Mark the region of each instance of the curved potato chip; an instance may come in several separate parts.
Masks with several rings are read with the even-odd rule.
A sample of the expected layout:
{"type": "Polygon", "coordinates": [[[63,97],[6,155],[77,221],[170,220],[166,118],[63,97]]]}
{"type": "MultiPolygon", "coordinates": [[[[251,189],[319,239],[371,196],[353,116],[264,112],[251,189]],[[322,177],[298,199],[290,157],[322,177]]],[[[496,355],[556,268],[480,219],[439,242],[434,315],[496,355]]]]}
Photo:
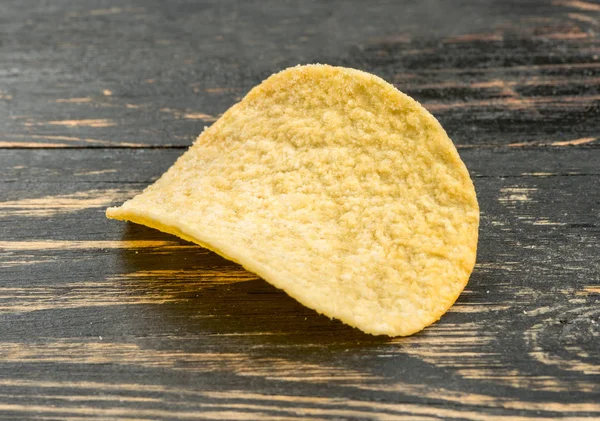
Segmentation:
{"type": "Polygon", "coordinates": [[[323,65],[293,67],[272,76],[253,89],[198,138],[192,147],[154,184],[118,208],[108,208],[107,217],[140,223],[196,243],[244,266],[310,308],[372,334],[410,335],[439,319],[454,302],[466,284],[475,263],[479,217],[478,205],[472,181],[452,142],[436,119],[418,103],[376,76],[361,71],[323,65]]]}

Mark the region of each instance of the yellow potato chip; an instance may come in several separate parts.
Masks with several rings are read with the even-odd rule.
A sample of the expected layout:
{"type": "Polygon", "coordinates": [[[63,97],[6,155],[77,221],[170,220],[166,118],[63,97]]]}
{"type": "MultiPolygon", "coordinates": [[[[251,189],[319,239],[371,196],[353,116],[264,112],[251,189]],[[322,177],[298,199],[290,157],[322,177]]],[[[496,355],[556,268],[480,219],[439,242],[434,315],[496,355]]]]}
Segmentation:
{"type": "Polygon", "coordinates": [[[107,209],[107,217],[140,223],[196,243],[238,263],[312,309],[370,333],[394,336],[413,334],[439,319],[460,295],[475,264],[479,217],[478,205],[472,181],[455,148],[438,121],[418,103],[375,75],[351,69],[321,65],[291,67],[266,79],[199,136],[193,146],[155,183],[120,207],[107,209]]]}

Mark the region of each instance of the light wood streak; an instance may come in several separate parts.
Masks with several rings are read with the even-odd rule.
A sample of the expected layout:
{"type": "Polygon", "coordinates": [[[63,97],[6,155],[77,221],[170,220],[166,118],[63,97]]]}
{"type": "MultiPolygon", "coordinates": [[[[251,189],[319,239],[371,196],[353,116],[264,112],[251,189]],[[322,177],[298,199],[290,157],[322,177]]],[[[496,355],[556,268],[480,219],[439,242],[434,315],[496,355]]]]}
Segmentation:
{"type": "Polygon", "coordinates": [[[38,147],[42,146],[47,147],[69,147],[73,143],[81,143],[94,145],[111,146],[138,147],[143,147],[147,146],[146,144],[103,140],[82,137],[55,135],[39,135],[29,134],[25,135],[21,134],[3,134],[6,137],[47,140],[61,140],[69,143],[45,143],[23,142],[4,141],[0,143],[6,145],[6,147],[20,147],[17,145],[28,145],[24,147],[38,147]]]}
{"type": "Polygon", "coordinates": [[[593,35],[589,34],[585,32],[576,32],[566,33],[560,32],[558,33],[550,33],[531,37],[532,39],[557,40],[575,40],[580,39],[593,38],[593,35]]]}
{"type": "Polygon", "coordinates": [[[75,172],[74,175],[77,176],[81,176],[98,175],[111,173],[115,173],[118,171],[115,169],[108,169],[104,170],[99,170],[89,171],[75,172]]]}
{"type": "MultiPolygon", "coordinates": [[[[100,382],[80,381],[59,382],[55,381],[37,381],[6,378],[0,380],[0,385],[7,387],[50,389],[41,392],[52,398],[51,389],[69,390],[74,401],[85,400],[92,393],[99,391],[109,398],[113,396],[122,396],[127,400],[133,398],[122,393],[160,393],[163,401],[169,401],[172,394],[191,397],[186,401],[189,406],[203,398],[208,398],[212,402],[221,400],[239,402],[254,401],[262,404],[266,402],[274,408],[290,407],[297,404],[309,405],[313,407],[344,406],[348,403],[347,399],[326,398],[322,397],[265,394],[234,390],[228,392],[210,391],[205,392],[169,387],[153,384],[104,383],[100,382]]],[[[405,383],[397,383],[393,385],[356,385],[351,387],[379,392],[394,392],[448,402],[464,407],[468,405],[489,408],[502,408],[523,411],[536,411],[536,419],[547,411],[568,413],[589,412],[600,412],[600,403],[564,403],[548,401],[536,402],[500,398],[474,393],[457,392],[440,387],[435,387],[405,383]]],[[[354,399],[350,405],[354,408],[376,409],[396,413],[420,405],[379,403],[354,399]]]]}
{"type": "Polygon", "coordinates": [[[55,240],[42,240],[38,241],[0,241],[0,249],[7,251],[56,250],[74,250],[97,249],[125,249],[148,248],[166,247],[173,248],[189,248],[191,247],[198,248],[198,246],[192,245],[182,245],[176,242],[143,240],[121,240],[106,241],[98,240],[83,241],[55,240]]]}
{"type": "Polygon", "coordinates": [[[426,398],[434,400],[440,400],[461,405],[471,405],[479,407],[494,408],[501,408],[522,411],[532,411],[543,413],[549,411],[567,413],[594,412],[600,412],[600,404],[595,402],[573,403],[567,403],[551,401],[541,401],[515,400],[510,398],[498,397],[470,392],[463,392],[451,390],[443,387],[435,386],[434,387],[416,384],[400,384],[391,386],[383,385],[378,385],[373,388],[369,386],[361,386],[362,389],[385,392],[397,392],[421,398],[426,398]]]}
{"type": "Polygon", "coordinates": [[[92,190],[70,194],[46,196],[38,198],[31,198],[0,202],[0,218],[12,216],[41,217],[46,217],[76,212],[94,208],[105,207],[114,203],[131,197],[139,191],[135,190],[130,190],[108,189],[106,190],[92,190]]]}
{"type": "Polygon", "coordinates": [[[80,98],[60,98],[55,100],[54,102],[59,103],[88,103],[93,101],[93,99],[89,97],[82,97],[80,98]]]}
{"type": "Polygon", "coordinates": [[[513,205],[519,202],[527,202],[532,200],[531,195],[538,189],[534,188],[528,188],[520,187],[514,186],[516,187],[505,187],[500,189],[500,197],[497,199],[502,203],[507,203],[513,205]]]}
{"type": "MultiPolygon", "coordinates": [[[[62,290],[55,288],[46,289],[33,287],[19,289],[15,291],[8,288],[0,288],[0,314],[26,313],[44,310],[58,310],[112,306],[153,305],[159,305],[171,302],[180,301],[171,293],[154,291],[149,287],[143,290],[138,284],[137,288],[126,288],[129,286],[113,284],[108,286],[102,283],[91,283],[87,287],[66,285],[62,290]]],[[[196,289],[200,291],[200,286],[196,285],[196,289]]]]}
{"type": "Polygon", "coordinates": [[[590,143],[598,139],[596,138],[598,137],[584,137],[586,138],[573,139],[575,140],[567,141],[560,141],[554,142],[549,145],[553,146],[561,146],[578,145],[590,143]]]}
{"type": "MultiPolygon", "coordinates": [[[[59,414],[63,417],[72,414],[92,416],[95,418],[100,417],[104,419],[121,419],[121,417],[125,417],[130,420],[133,416],[136,420],[149,419],[155,420],[158,417],[175,417],[179,419],[206,419],[239,420],[255,420],[258,415],[264,420],[267,415],[255,412],[218,411],[214,412],[209,411],[203,412],[199,412],[196,410],[185,411],[150,409],[104,408],[89,408],[78,406],[63,406],[59,407],[40,405],[0,404],[0,411],[5,411],[36,414],[42,413],[53,414],[59,414]]],[[[278,417],[273,419],[283,419],[278,417]]]]}
{"type": "MultiPolygon", "coordinates": [[[[413,404],[371,402],[348,399],[341,402],[331,398],[315,397],[308,397],[285,395],[270,395],[254,393],[242,391],[233,391],[229,392],[206,392],[209,397],[226,400],[247,401],[268,401],[275,402],[280,406],[287,404],[300,403],[315,405],[334,405],[337,403],[349,408],[357,410],[362,408],[367,409],[377,410],[381,413],[388,413],[391,419],[398,414],[406,414],[414,417],[423,416],[429,416],[435,419],[452,419],[456,418],[481,421],[496,420],[514,421],[531,420],[526,416],[510,415],[488,414],[473,411],[469,409],[451,409],[435,406],[425,406],[413,404]]],[[[541,416],[535,418],[541,420],[549,420],[554,418],[541,416]]],[[[564,419],[574,420],[578,418],[565,417],[564,419]]]]}
{"type": "Polygon", "coordinates": [[[573,19],[579,21],[589,23],[596,26],[599,24],[598,20],[593,18],[593,17],[586,15],[582,13],[569,13],[568,16],[573,19]]]}
{"type": "Polygon", "coordinates": [[[576,0],[556,0],[553,4],[579,9],[579,10],[600,12],[600,5],[589,2],[576,0]]]}
{"type": "Polygon", "coordinates": [[[465,304],[454,304],[447,312],[454,313],[485,313],[493,311],[500,311],[509,309],[512,306],[508,305],[493,304],[495,305],[483,304],[479,305],[475,304],[463,305],[465,304]]]}
{"type": "Polygon", "coordinates": [[[188,119],[196,120],[198,119],[206,121],[215,121],[218,119],[217,118],[211,115],[206,114],[202,113],[187,113],[183,115],[183,118],[188,119]]]}
{"type": "Polygon", "coordinates": [[[594,102],[600,100],[600,95],[591,95],[587,96],[561,96],[551,97],[507,98],[500,98],[481,100],[474,100],[466,102],[442,103],[424,103],[425,108],[431,111],[441,111],[464,108],[500,107],[512,110],[522,110],[541,105],[548,107],[559,107],[564,110],[568,104],[577,106],[581,104],[586,105],[594,102]]]}
{"type": "MultiPolygon", "coordinates": [[[[51,394],[39,395],[36,397],[48,400],[58,400],[72,402],[98,401],[103,402],[110,402],[112,401],[116,403],[129,402],[161,402],[162,399],[158,398],[144,397],[140,397],[117,395],[104,395],[100,396],[92,394],[82,395],[78,396],[74,395],[63,395],[51,394]]],[[[0,398],[10,398],[6,400],[23,399],[31,399],[31,395],[20,395],[16,394],[0,393],[0,398]]],[[[61,387],[65,387],[64,383],[61,387]]]]}
{"type": "Polygon", "coordinates": [[[381,378],[365,372],[332,365],[304,363],[300,365],[294,360],[277,357],[255,357],[247,353],[225,352],[187,352],[175,350],[156,350],[143,348],[134,344],[104,342],[100,341],[78,342],[65,340],[58,342],[22,343],[6,342],[0,343],[0,358],[4,363],[29,361],[38,364],[104,364],[109,363],[148,368],[163,368],[172,370],[199,373],[228,373],[243,377],[257,377],[269,380],[294,383],[303,382],[344,385],[377,383],[381,378]]]}
{"type": "Polygon", "coordinates": [[[600,286],[588,286],[584,288],[584,291],[589,294],[600,294],[600,286]]]}
{"type": "Polygon", "coordinates": [[[139,7],[109,7],[111,8],[99,9],[94,9],[90,10],[69,12],[66,16],[70,18],[89,16],[103,16],[120,14],[127,13],[143,13],[146,9],[139,7]]]}
{"type": "Polygon", "coordinates": [[[43,123],[37,123],[43,125],[45,124],[50,125],[57,125],[69,127],[91,127],[95,128],[106,127],[111,127],[116,125],[116,123],[107,119],[83,119],[81,120],[70,120],[50,121],[43,123]]]}
{"type": "Polygon", "coordinates": [[[38,148],[41,146],[48,148],[61,148],[69,146],[69,145],[62,143],[50,143],[28,142],[24,142],[4,141],[0,141],[0,148],[38,148]]]}

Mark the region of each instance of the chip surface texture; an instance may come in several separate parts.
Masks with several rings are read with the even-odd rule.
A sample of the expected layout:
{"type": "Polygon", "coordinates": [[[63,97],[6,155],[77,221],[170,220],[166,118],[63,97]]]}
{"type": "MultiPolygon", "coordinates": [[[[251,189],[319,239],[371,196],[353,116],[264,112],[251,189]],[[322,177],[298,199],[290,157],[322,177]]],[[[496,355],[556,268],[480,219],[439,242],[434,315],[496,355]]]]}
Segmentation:
{"type": "Polygon", "coordinates": [[[237,262],[312,309],[369,333],[393,336],[414,334],[440,318],[460,295],[474,267],[478,237],[479,211],[473,183],[453,144],[437,120],[418,103],[378,77],[358,70],[322,65],[291,67],[266,79],[199,136],[195,143],[160,179],[120,207],[107,209],[107,217],[140,223],[190,240],[237,262]]]}

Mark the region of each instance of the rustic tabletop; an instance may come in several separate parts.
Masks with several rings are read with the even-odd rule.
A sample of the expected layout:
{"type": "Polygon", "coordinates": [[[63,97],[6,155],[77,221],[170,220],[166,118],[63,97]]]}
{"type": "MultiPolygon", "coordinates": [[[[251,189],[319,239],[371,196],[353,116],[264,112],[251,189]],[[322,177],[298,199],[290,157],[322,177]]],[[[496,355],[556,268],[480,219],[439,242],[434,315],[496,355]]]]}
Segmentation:
{"type": "Polygon", "coordinates": [[[261,1],[8,0],[0,1],[0,419],[271,419],[492,420],[599,419],[600,411],[600,2],[591,0],[261,1]],[[354,67],[378,74],[421,102],[442,122],[469,168],[477,190],[482,213],[478,262],[467,289],[443,319],[413,337],[391,339],[370,336],[313,312],[240,267],[204,249],[151,229],[104,219],[104,209],[139,192],[168,168],[202,130],[266,76],[290,65],[316,62],[354,67]]]}

